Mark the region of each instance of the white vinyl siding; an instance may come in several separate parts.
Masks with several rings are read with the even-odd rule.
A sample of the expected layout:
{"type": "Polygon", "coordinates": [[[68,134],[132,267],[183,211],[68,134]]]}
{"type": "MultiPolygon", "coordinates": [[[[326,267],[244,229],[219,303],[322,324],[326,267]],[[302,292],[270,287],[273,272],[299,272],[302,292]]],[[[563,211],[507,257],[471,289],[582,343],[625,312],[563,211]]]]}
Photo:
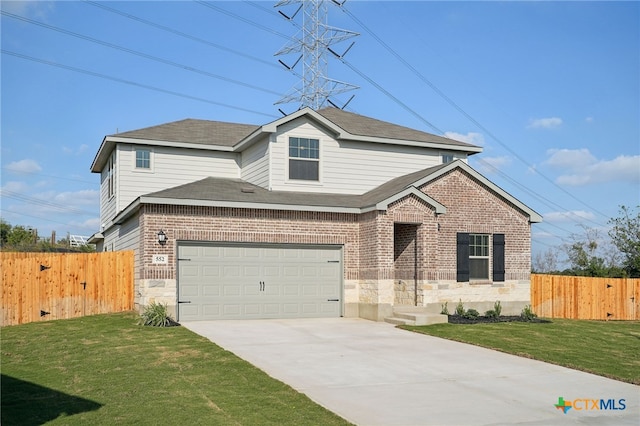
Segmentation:
{"type": "Polygon", "coordinates": [[[265,138],[264,140],[254,144],[241,153],[242,172],[241,178],[246,181],[265,188],[269,189],[269,139],[265,138]]]}
{"type": "Polygon", "coordinates": [[[320,192],[354,194],[362,194],[396,177],[441,164],[442,160],[439,151],[417,147],[346,141],[338,141],[311,123],[299,119],[282,126],[271,147],[272,177],[272,190],[320,192]],[[302,137],[320,139],[320,182],[288,180],[289,137],[302,137]]]}
{"type": "MultiPolygon", "coordinates": [[[[109,160],[100,175],[101,182],[100,189],[100,224],[108,225],[110,220],[116,215],[117,205],[117,185],[118,181],[117,176],[118,170],[117,163],[114,167],[109,167],[109,160]]],[[[115,151],[111,156],[110,161],[116,159],[115,151]]]]}
{"type": "Polygon", "coordinates": [[[135,147],[130,145],[119,145],[118,150],[118,190],[119,210],[123,209],[138,197],[147,194],[189,183],[211,176],[227,178],[239,178],[240,174],[237,160],[238,154],[228,152],[216,151],[194,150],[166,147],[154,147],[152,154],[152,171],[136,169],[136,162],[135,147]]]}

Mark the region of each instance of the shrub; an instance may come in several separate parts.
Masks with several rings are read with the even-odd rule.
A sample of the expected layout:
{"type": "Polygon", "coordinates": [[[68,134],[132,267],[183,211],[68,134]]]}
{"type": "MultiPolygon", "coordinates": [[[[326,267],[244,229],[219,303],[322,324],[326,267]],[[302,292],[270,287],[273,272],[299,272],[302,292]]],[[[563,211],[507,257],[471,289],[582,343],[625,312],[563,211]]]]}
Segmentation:
{"type": "Polygon", "coordinates": [[[455,310],[455,314],[459,316],[463,316],[465,313],[465,309],[461,299],[457,305],[455,310]]]}
{"type": "Polygon", "coordinates": [[[485,317],[490,318],[498,318],[499,316],[499,314],[494,310],[489,310],[485,312],[485,317]]]}
{"type": "Polygon", "coordinates": [[[495,312],[497,317],[499,317],[501,314],[502,306],[501,308],[501,303],[500,301],[496,301],[494,304],[494,309],[493,309],[495,312]]]}
{"type": "Polygon", "coordinates": [[[167,305],[153,302],[144,308],[139,321],[140,326],[141,325],[159,327],[166,327],[178,325],[169,315],[167,311],[167,305]]]}
{"type": "Polygon", "coordinates": [[[476,310],[472,308],[470,308],[462,315],[464,318],[471,319],[477,319],[479,316],[479,312],[476,310]]]}
{"type": "Polygon", "coordinates": [[[538,315],[533,312],[531,305],[526,305],[523,309],[521,313],[521,318],[525,321],[533,321],[537,316],[538,315]]]}
{"type": "Polygon", "coordinates": [[[445,302],[445,303],[441,305],[441,311],[440,313],[444,315],[449,315],[448,306],[448,302],[445,302]]]}

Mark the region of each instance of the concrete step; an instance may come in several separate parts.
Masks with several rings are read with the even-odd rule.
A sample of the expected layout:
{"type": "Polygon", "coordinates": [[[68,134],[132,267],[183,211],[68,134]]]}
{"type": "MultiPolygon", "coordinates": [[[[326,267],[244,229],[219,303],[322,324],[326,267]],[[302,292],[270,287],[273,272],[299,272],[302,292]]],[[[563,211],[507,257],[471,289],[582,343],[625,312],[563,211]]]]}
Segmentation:
{"type": "Polygon", "coordinates": [[[448,318],[446,315],[438,314],[411,312],[394,311],[394,319],[407,321],[413,325],[426,325],[442,323],[448,323],[448,318]]]}
{"type": "Polygon", "coordinates": [[[415,322],[409,319],[393,317],[388,317],[384,319],[385,322],[396,325],[415,325],[415,322]]]}

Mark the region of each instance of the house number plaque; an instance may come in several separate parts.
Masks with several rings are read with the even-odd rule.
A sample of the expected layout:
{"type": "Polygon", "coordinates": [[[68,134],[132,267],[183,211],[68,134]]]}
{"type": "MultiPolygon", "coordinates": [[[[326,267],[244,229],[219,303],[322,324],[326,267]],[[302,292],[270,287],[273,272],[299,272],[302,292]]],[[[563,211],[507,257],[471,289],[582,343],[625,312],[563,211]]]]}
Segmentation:
{"type": "Polygon", "coordinates": [[[168,264],[168,256],[166,255],[155,254],[157,255],[153,255],[152,264],[160,264],[164,265],[168,264]]]}

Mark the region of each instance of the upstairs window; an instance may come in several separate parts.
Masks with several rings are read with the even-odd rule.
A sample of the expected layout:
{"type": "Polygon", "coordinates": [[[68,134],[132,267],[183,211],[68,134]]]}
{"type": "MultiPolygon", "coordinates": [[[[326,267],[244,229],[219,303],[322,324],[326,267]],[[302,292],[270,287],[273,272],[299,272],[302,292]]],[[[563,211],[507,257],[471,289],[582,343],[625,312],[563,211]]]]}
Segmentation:
{"type": "Polygon", "coordinates": [[[319,140],[306,138],[291,137],[289,140],[289,179],[296,180],[319,181],[319,140]]]}
{"type": "Polygon", "coordinates": [[[454,161],[454,156],[451,154],[442,154],[441,159],[442,157],[442,163],[445,164],[449,163],[454,161]]]}
{"type": "Polygon", "coordinates": [[[108,199],[111,199],[115,194],[115,151],[109,158],[107,165],[106,177],[107,183],[107,187],[108,199]]]}
{"type": "Polygon", "coordinates": [[[136,169],[151,169],[151,151],[148,149],[135,149],[136,159],[136,169]]]}

